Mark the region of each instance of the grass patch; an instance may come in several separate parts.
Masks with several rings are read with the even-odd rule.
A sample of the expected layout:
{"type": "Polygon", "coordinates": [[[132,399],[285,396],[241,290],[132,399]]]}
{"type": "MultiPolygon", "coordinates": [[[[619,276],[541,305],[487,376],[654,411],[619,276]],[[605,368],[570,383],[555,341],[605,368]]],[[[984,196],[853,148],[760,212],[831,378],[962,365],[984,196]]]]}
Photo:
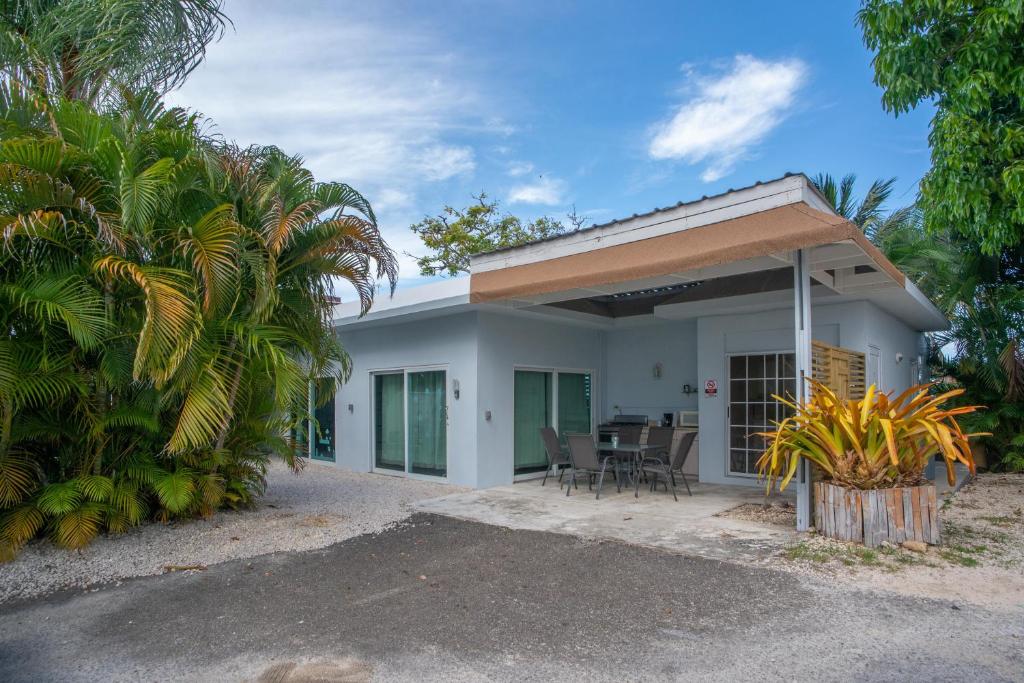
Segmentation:
{"type": "Polygon", "coordinates": [[[792,561],[807,561],[821,564],[836,560],[848,567],[865,566],[887,566],[887,562],[883,561],[880,553],[886,553],[897,552],[891,549],[884,549],[876,550],[854,545],[850,545],[839,543],[818,545],[806,542],[802,542],[788,548],[782,553],[785,558],[792,561]]]}
{"type": "Polygon", "coordinates": [[[956,549],[951,548],[940,551],[941,557],[951,563],[966,567],[976,567],[980,565],[980,562],[974,557],[957,551],[956,549]]]}
{"type": "Polygon", "coordinates": [[[878,566],[883,564],[879,559],[878,553],[872,550],[865,548],[861,549],[854,549],[853,554],[860,563],[860,564],[868,566],[878,566]]]}
{"type": "Polygon", "coordinates": [[[900,553],[893,556],[893,561],[900,565],[909,566],[922,565],[927,564],[923,559],[908,553],[900,553]]]}
{"type": "Polygon", "coordinates": [[[964,554],[977,554],[984,553],[988,548],[983,545],[956,545],[949,548],[952,550],[964,554]]]}
{"type": "Polygon", "coordinates": [[[803,560],[821,563],[827,562],[834,557],[823,550],[817,549],[805,542],[801,542],[798,544],[788,548],[784,551],[784,556],[788,559],[794,561],[799,561],[803,560]]]}
{"type": "Polygon", "coordinates": [[[983,516],[979,518],[995,526],[1004,527],[1009,527],[1015,524],[1017,520],[1011,516],[983,516]]]}

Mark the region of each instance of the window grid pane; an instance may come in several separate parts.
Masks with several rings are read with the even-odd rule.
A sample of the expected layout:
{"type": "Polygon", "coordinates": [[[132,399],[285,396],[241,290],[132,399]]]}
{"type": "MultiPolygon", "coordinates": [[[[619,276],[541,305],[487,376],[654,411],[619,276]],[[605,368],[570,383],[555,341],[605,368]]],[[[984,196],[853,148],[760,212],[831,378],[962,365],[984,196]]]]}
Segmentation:
{"type": "Polygon", "coordinates": [[[772,393],[788,398],[795,394],[795,358],[793,353],[773,353],[769,354],[752,354],[732,356],[729,363],[730,412],[729,425],[729,472],[736,474],[756,474],[756,464],[766,444],[765,438],[755,434],[773,431],[776,422],[784,418],[790,411],[779,404],[772,397],[772,393]]]}

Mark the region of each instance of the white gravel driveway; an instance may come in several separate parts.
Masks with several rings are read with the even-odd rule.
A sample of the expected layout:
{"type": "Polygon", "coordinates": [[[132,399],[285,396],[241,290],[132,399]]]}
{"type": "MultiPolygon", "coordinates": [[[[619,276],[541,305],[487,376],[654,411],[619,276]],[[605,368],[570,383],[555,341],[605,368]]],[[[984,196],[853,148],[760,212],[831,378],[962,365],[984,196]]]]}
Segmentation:
{"type": "Polygon", "coordinates": [[[143,525],[121,535],[100,537],[82,551],[63,550],[44,540],[32,542],[11,562],[0,565],[0,603],[39,595],[63,588],[88,586],[132,577],[164,573],[170,567],[202,566],[277,552],[321,548],[360,534],[379,531],[409,516],[413,502],[465,490],[451,485],[382,475],[349,472],[311,461],[298,476],[277,462],[268,471],[268,489],[255,510],[219,513],[208,519],[143,525]]]}

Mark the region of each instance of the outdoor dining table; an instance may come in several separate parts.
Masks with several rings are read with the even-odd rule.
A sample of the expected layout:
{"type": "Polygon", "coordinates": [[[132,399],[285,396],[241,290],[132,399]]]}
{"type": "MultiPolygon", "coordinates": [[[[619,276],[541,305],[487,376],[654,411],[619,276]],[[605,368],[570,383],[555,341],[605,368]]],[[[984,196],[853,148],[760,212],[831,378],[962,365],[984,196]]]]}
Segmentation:
{"type": "Polygon", "coordinates": [[[609,453],[616,458],[616,475],[617,477],[622,473],[619,466],[625,460],[629,458],[631,466],[628,471],[628,475],[632,481],[634,474],[634,466],[638,466],[644,455],[649,452],[663,448],[665,446],[641,444],[620,443],[615,445],[609,442],[603,442],[598,444],[598,450],[605,453],[609,453]]]}

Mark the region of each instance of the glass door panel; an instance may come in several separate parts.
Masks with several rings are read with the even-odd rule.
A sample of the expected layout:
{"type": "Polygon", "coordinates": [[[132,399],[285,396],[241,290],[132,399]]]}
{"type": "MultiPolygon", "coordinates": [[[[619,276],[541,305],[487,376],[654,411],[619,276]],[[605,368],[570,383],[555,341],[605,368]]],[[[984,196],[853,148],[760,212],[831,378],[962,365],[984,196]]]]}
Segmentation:
{"type": "Polygon", "coordinates": [[[408,372],[408,424],[409,472],[438,476],[446,476],[446,439],[447,425],[446,402],[446,371],[408,372]]]}
{"type": "Polygon", "coordinates": [[[772,398],[773,393],[790,399],[795,391],[795,358],[793,353],[752,354],[731,356],[729,364],[729,451],[728,470],[731,475],[757,475],[756,463],[765,448],[765,439],[755,434],[774,430],[775,422],[784,418],[788,410],[772,398]]]}
{"type": "Polygon", "coordinates": [[[575,433],[584,433],[588,434],[592,433],[591,418],[592,413],[591,404],[591,376],[587,373],[571,373],[559,372],[557,378],[558,393],[557,418],[559,436],[565,444],[565,435],[575,433]]]}
{"type": "Polygon", "coordinates": [[[552,425],[552,372],[516,370],[514,374],[514,472],[518,474],[541,471],[547,466],[547,459],[540,434],[540,429],[552,425]]]}
{"type": "Polygon", "coordinates": [[[374,375],[374,441],[375,467],[400,471],[405,471],[405,454],[404,375],[400,373],[374,375]]]}
{"type": "Polygon", "coordinates": [[[321,383],[321,390],[326,392],[328,397],[322,405],[318,405],[320,401],[317,395],[317,383],[313,384],[314,425],[315,433],[313,459],[335,461],[335,386],[333,378],[325,378],[321,383]]]}

